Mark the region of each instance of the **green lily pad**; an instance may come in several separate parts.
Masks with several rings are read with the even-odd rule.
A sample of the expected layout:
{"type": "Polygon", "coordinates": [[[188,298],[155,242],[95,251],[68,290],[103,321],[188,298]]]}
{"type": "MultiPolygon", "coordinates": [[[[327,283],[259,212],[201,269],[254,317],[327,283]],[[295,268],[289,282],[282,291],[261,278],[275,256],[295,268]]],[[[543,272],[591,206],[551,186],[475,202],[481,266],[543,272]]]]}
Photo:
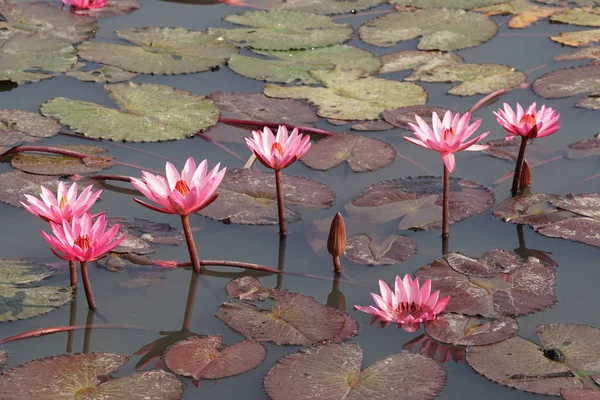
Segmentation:
{"type": "Polygon", "coordinates": [[[555,70],[542,76],[535,81],[532,86],[532,90],[537,94],[546,98],[561,98],[579,95],[583,94],[588,95],[579,100],[577,104],[580,107],[585,108],[585,103],[581,103],[583,99],[588,99],[592,102],[592,106],[598,94],[600,94],[600,64],[591,64],[584,66],[555,70]]]}
{"type": "Polygon", "coordinates": [[[116,66],[131,72],[149,74],[176,74],[202,72],[225,63],[227,59],[237,52],[236,48],[232,45],[215,36],[180,28],[143,27],[120,30],[116,32],[119,37],[134,44],[136,46],[95,41],[82,44],[78,49],[78,56],[86,60],[116,66]]]}
{"type": "Polygon", "coordinates": [[[45,314],[71,301],[72,297],[71,288],[55,286],[27,287],[22,285],[35,283],[54,275],[57,271],[42,264],[34,264],[28,261],[20,260],[2,259],[0,263],[0,322],[19,320],[45,314]]]}
{"type": "Polygon", "coordinates": [[[18,131],[27,135],[40,138],[46,138],[54,136],[60,131],[61,126],[54,119],[43,116],[36,112],[32,112],[20,110],[13,110],[7,109],[5,110],[0,110],[0,127],[11,130],[18,131]]]}
{"type": "Polygon", "coordinates": [[[59,73],[67,71],[76,61],[75,50],[71,45],[54,38],[42,37],[36,34],[15,34],[4,40],[0,40],[0,81],[10,81],[20,84],[35,82],[52,77],[59,73]]]}
{"type": "Polygon", "coordinates": [[[80,152],[85,154],[89,154],[89,157],[82,159],[59,155],[20,153],[13,156],[10,161],[13,167],[28,173],[44,175],[63,175],[84,174],[97,172],[112,167],[114,164],[112,157],[98,155],[107,151],[105,147],[80,145],[75,147],[67,145],[58,146],[58,148],[65,148],[69,150],[80,152]]]}
{"type": "Polygon", "coordinates": [[[203,97],[167,86],[154,84],[137,84],[129,83],[109,85],[105,86],[111,97],[122,109],[120,110],[107,108],[98,104],[82,101],[63,98],[53,98],[41,106],[41,114],[58,119],[61,123],[86,136],[105,139],[138,142],[152,142],[185,138],[216,124],[218,119],[218,110],[210,101],[203,97]]]}
{"type": "Polygon", "coordinates": [[[296,353],[285,356],[268,372],[265,378],[265,388],[272,400],[289,400],[291,395],[294,399],[305,400],[319,398],[356,400],[365,399],[392,400],[401,399],[434,399],[445,385],[446,373],[439,363],[427,357],[405,351],[387,357],[374,363],[362,371],[363,353],[358,344],[330,344],[330,345],[301,349],[296,353]]]}
{"type": "Polygon", "coordinates": [[[94,35],[98,27],[95,19],[86,16],[82,16],[71,13],[66,9],[62,10],[47,3],[39,2],[13,4],[6,2],[0,4],[0,13],[5,19],[0,22],[0,29],[8,30],[9,33],[22,33],[29,34],[36,31],[42,35],[58,39],[63,42],[72,43],[77,43],[88,39],[94,35]]]}
{"type": "Polygon", "coordinates": [[[587,47],[558,55],[554,59],[558,61],[572,60],[589,59],[595,60],[600,59],[600,46],[590,46],[592,47],[587,47]]]}
{"type": "MultiPolygon", "coordinates": [[[[497,24],[482,14],[462,10],[442,9],[434,9],[432,10],[419,10],[408,12],[395,12],[367,22],[359,30],[360,38],[368,43],[376,46],[387,47],[395,46],[399,41],[405,41],[422,36],[416,48],[423,50],[438,50],[449,51],[477,46],[484,43],[494,37],[497,32],[497,24]]],[[[448,2],[444,0],[444,5],[448,2]]]]}
{"type": "Polygon", "coordinates": [[[139,74],[126,71],[118,67],[107,65],[102,65],[96,69],[88,70],[82,70],[87,64],[78,62],[72,69],[66,72],[66,75],[70,76],[82,81],[87,81],[99,83],[113,83],[117,82],[128,81],[139,75],[139,74]]]}
{"type": "Polygon", "coordinates": [[[225,21],[235,24],[248,26],[250,28],[219,29],[215,28],[209,28],[208,33],[221,36],[237,45],[266,50],[279,50],[302,49],[327,46],[342,43],[349,39],[354,31],[349,24],[336,24],[329,17],[302,12],[277,10],[269,10],[267,11],[251,11],[225,17],[225,21]]]}
{"type": "Polygon", "coordinates": [[[413,83],[401,82],[368,76],[362,77],[363,71],[358,69],[344,70],[337,66],[330,70],[321,70],[311,71],[311,76],[321,82],[326,88],[305,86],[289,87],[267,84],[263,91],[268,97],[306,99],[320,107],[318,113],[321,117],[348,120],[370,120],[379,119],[379,115],[383,110],[414,105],[423,105],[427,100],[427,92],[420,86],[413,83]]]}
{"type": "Polygon", "coordinates": [[[310,70],[325,69],[330,69],[336,65],[346,68],[359,68],[368,73],[376,73],[380,65],[378,58],[368,51],[351,46],[343,45],[336,45],[322,48],[288,51],[254,51],[258,54],[269,58],[260,58],[237,55],[232,56],[228,63],[229,67],[238,74],[251,78],[271,82],[313,84],[320,83],[310,75],[310,70]]]}
{"type": "Polygon", "coordinates": [[[8,362],[8,354],[5,350],[1,349],[0,350],[0,370],[4,368],[4,367],[8,362]]]}
{"type": "Polygon", "coordinates": [[[574,8],[572,9],[567,9],[558,14],[556,14],[550,17],[550,20],[554,22],[559,22],[573,25],[584,26],[591,26],[596,27],[600,26],[600,10],[595,8],[574,8]]]}
{"type": "Polygon", "coordinates": [[[540,20],[547,18],[561,11],[561,8],[541,6],[531,2],[528,0],[514,0],[503,3],[475,9],[489,16],[498,15],[513,15],[509,21],[509,28],[525,28],[540,20]]]}
{"type": "Polygon", "coordinates": [[[600,29],[593,29],[589,30],[567,32],[563,32],[558,36],[551,36],[550,39],[558,43],[569,46],[577,47],[600,41],[600,29]]]}
{"type": "Polygon", "coordinates": [[[573,4],[584,7],[585,6],[596,6],[600,5],[600,0],[533,0],[539,3],[541,3],[553,5],[566,6],[570,4],[573,4]]]}
{"type": "Polygon", "coordinates": [[[451,65],[463,63],[464,59],[460,56],[453,53],[437,51],[406,50],[382,55],[380,58],[382,65],[379,72],[382,73],[393,72],[419,68],[427,70],[443,65],[451,65]]]}
{"type": "Polygon", "coordinates": [[[387,0],[337,0],[333,1],[313,0],[285,0],[280,3],[273,4],[268,8],[272,9],[276,9],[300,11],[317,14],[344,14],[349,13],[354,10],[357,11],[361,11],[378,6],[384,3],[387,0]]]}
{"type": "Polygon", "coordinates": [[[128,357],[123,355],[108,353],[86,353],[84,354],[67,354],[50,357],[27,362],[5,372],[0,375],[0,398],[8,400],[24,399],[33,400],[70,400],[74,399],[85,400],[102,400],[106,399],[119,400],[179,400],[183,392],[183,384],[175,375],[159,369],[135,373],[128,376],[117,378],[111,378],[110,374],[114,372],[127,362],[128,357]]]}
{"type": "Polygon", "coordinates": [[[507,0],[389,0],[390,3],[405,6],[415,7],[423,9],[447,8],[452,9],[469,9],[497,4],[505,2],[507,0]]]}

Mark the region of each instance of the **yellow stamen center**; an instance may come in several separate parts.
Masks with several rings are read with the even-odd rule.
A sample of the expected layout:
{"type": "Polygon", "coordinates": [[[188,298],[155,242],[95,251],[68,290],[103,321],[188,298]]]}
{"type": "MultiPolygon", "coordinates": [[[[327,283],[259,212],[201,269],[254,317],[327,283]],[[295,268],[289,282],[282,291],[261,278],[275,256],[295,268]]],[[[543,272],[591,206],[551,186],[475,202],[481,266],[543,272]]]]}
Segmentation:
{"type": "Polygon", "coordinates": [[[91,241],[88,235],[83,235],[85,236],[79,236],[74,242],[74,244],[79,246],[83,251],[88,250],[91,246],[91,241]]]}
{"type": "Polygon", "coordinates": [[[525,124],[525,123],[532,127],[533,126],[536,124],[536,118],[534,115],[530,114],[526,114],[522,116],[520,120],[520,124],[525,124]]]}
{"type": "Polygon", "coordinates": [[[271,151],[272,153],[276,150],[278,151],[280,156],[284,155],[283,154],[283,149],[280,143],[278,142],[274,142],[276,143],[273,143],[271,151]]]}
{"type": "Polygon", "coordinates": [[[450,139],[451,138],[453,139],[455,135],[455,133],[452,127],[448,128],[445,128],[444,131],[444,141],[446,141],[450,139]]]}
{"type": "Polygon", "coordinates": [[[60,209],[63,210],[69,205],[69,202],[66,196],[63,196],[60,201],[59,206],[60,209]]]}
{"type": "Polygon", "coordinates": [[[176,184],[174,189],[181,193],[184,197],[191,191],[185,181],[181,180],[179,180],[176,184]]]}

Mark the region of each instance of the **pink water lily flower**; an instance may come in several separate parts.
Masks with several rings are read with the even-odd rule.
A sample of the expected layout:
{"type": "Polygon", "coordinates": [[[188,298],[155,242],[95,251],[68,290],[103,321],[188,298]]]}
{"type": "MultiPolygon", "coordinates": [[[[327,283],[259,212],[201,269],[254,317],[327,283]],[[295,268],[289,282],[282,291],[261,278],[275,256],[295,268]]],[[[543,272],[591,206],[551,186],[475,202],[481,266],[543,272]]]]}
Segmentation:
{"type": "Polygon", "coordinates": [[[95,9],[102,8],[106,6],[108,0],[62,0],[63,4],[74,7],[77,9],[95,9]]]}
{"type": "Polygon", "coordinates": [[[422,118],[417,115],[415,117],[417,124],[409,123],[415,134],[416,138],[408,137],[404,137],[407,141],[425,148],[439,152],[446,167],[451,174],[455,169],[455,160],[454,153],[465,150],[472,151],[478,151],[485,150],[490,146],[484,145],[477,145],[475,143],[487,136],[489,132],[484,133],[471,140],[467,139],[478,129],[482,121],[481,119],[475,121],[469,125],[471,114],[468,112],[462,116],[458,113],[454,114],[450,111],[446,111],[442,122],[435,111],[432,115],[432,128],[422,118]]]}
{"type": "Polygon", "coordinates": [[[247,145],[254,153],[259,161],[268,168],[279,171],[289,166],[308,151],[311,145],[309,135],[302,135],[298,133],[298,129],[295,127],[289,136],[287,127],[280,124],[276,137],[268,127],[265,127],[263,131],[253,131],[253,138],[245,138],[247,145]]]}
{"type": "Polygon", "coordinates": [[[121,243],[125,239],[125,235],[116,239],[116,235],[119,228],[118,224],[113,225],[109,230],[105,231],[106,227],[106,222],[104,214],[100,215],[96,221],[92,224],[92,217],[90,213],[86,213],[80,217],[74,217],[71,222],[64,221],[60,224],[50,223],[51,228],[54,236],[49,235],[45,231],[41,231],[42,236],[51,246],[52,252],[58,257],[65,260],[85,262],[98,260],[121,243]]]}
{"type": "Polygon", "coordinates": [[[78,197],[78,187],[76,183],[73,183],[68,190],[63,182],[59,182],[58,188],[56,197],[48,188],[41,186],[41,192],[40,196],[41,200],[33,196],[25,194],[28,203],[20,202],[23,207],[32,214],[48,222],[60,224],[64,221],[71,222],[72,218],[84,215],[94,204],[100,196],[103,190],[92,192],[92,185],[85,188],[78,197]]]}
{"type": "Polygon", "coordinates": [[[225,174],[226,168],[219,170],[220,163],[207,173],[207,160],[202,161],[197,168],[195,161],[190,156],[180,174],[170,161],[166,163],[166,178],[159,175],[154,175],[145,171],[142,172],[142,179],[131,178],[131,183],[145,196],[159,205],[159,207],[149,204],[136,198],[133,199],[143,206],[159,212],[171,214],[186,215],[199,211],[212,203],[219,194],[215,193],[225,174]]]}
{"type": "Polygon", "coordinates": [[[527,139],[539,138],[551,135],[559,130],[560,126],[560,114],[557,114],[555,110],[550,107],[542,106],[538,112],[536,109],[536,104],[534,101],[525,112],[518,102],[516,114],[513,110],[506,102],[503,105],[504,110],[493,111],[498,123],[511,134],[506,136],[506,140],[511,140],[517,136],[521,136],[527,139]]]}
{"type": "Polygon", "coordinates": [[[371,324],[379,321],[381,326],[386,326],[392,322],[397,323],[398,327],[410,332],[417,330],[421,323],[435,319],[437,315],[444,311],[451,297],[446,297],[439,299],[439,290],[430,295],[431,289],[431,279],[426,280],[421,288],[417,277],[413,280],[409,274],[406,274],[403,280],[397,275],[395,282],[395,293],[391,291],[388,285],[382,280],[379,281],[381,296],[371,292],[371,295],[377,306],[355,306],[356,309],[372,315],[371,324]]]}

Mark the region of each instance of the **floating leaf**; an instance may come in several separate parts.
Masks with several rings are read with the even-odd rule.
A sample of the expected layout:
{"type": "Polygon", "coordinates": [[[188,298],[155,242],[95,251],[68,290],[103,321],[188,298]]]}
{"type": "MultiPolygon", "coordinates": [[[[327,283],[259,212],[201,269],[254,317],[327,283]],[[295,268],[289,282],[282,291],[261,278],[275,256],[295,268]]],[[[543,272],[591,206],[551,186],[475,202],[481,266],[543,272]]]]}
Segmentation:
{"type": "Polygon", "coordinates": [[[584,194],[568,194],[560,198],[551,199],[550,202],[556,207],[584,216],[594,218],[600,218],[600,193],[586,193],[584,194]]]}
{"type": "MultiPolygon", "coordinates": [[[[346,209],[353,214],[367,216],[372,222],[379,223],[387,222],[402,217],[400,222],[399,229],[408,229],[412,228],[429,230],[441,228],[442,183],[440,177],[420,176],[380,182],[367,187],[364,192],[347,205],[346,209]]],[[[491,207],[494,201],[492,193],[484,187],[473,182],[458,178],[450,178],[450,223],[457,222],[482,212],[491,207]]]]}
{"type": "Polygon", "coordinates": [[[457,363],[462,363],[465,356],[465,348],[461,347],[445,345],[431,340],[427,335],[423,334],[402,345],[402,349],[406,349],[412,352],[417,352],[422,355],[436,360],[442,363],[446,363],[452,360],[457,363]]]}
{"type": "Polygon", "coordinates": [[[302,125],[320,121],[320,119],[311,107],[297,100],[285,99],[272,99],[267,97],[261,93],[237,92],[215,92],[208,96],[219,109],[222,112],[229,112],[234,114],[235,118],[284,123],[294,125],[302,125]]]}
{"type": "Polygon", "coordinates": [[[594,95],[586,96],[579,99],[575,105],[575,107],[593,110],[600,110],[600,98],[595,93],[594,95]]]}
{"type": "Polygon", "coordinates": [[[566,211],[561,211],[550,202],[559,198],[559,195],[551,194],[538,193],[533,195],[516,197],[508,199],[498,205],[494,210],[494,216],[506,222],[518,224],[529,224],[535,228],[547,224],[552,223],[575,216],[574,214],[566,211]]]}
{"type": "MultiPolygon", "coordinates": [[[[499,139],[486,142],[489,148],[483,152],[490,156],[504,160],[515,162],[518,156],[520,144],[519,142],[514,140],[508,141],[504,139],[499,139]]],[[[534,163],[546,159],[555,154],[555,152],[549,150],[542,144],[536,141],[528,145],[527,159],[529,163],[534,163]]]]}
{"type": "Polygon", "coordinates": [[[365,234],[358,234],[348,238],[345,256],[353,262],[368,265],[378,265],[376,266],[397,264],[406,260],[416,253],[417,249],[417,245],[415,241],[408,236],[391,235],[381,241],[374,239],[369,235],[365,234]]]}
{"type": "MultiPolygon", "coordinates": [[[[84,159],[58,155],[36,154],[26,154],[20,153],[11,157],[11,164],[13,167],[28,173],[44,175],[68,175],[94,173],[113,166],[112,157],[97,155],[107,151],[105,148],[97,146],[78,146],[77,152],[91,155],[84,159]]],[[[69,146],[56,146],[65,148],[69,146]]]]}
{"type": "MultiPolygon", "coordinates": [[[[513,15],[509,22],[509,28],[525,28],[543,19],[550,17],[563,10],[560,8],[549,7],[537,5],[527,0],[512,0],[505,3],[493,5],[487,7],[477,8],[476,11],[484,12],[486,16],[501,15],[513,15]]],[[[550,20],[554,20],[553,16],[550,20]]]]}
{"type": "Polygon", "coordinates": [[[272,296],[273,289],[263,287],[259,280],[257,278],[250,276],[244,276],[244,277],[232,280],[226,286],[226,290],[229,296],[237,298],[241,300],[250,301],[262,301],[272,296]]]}
{"type": "Polygon", "coordinates": [[[576,47],[600,41],[600,29],[591,29],[591,30],[564,32],[557,36],[551,36],[550,39],[561,44],[576,47]]]}
{"type": "Polygon", "coordinates": [[[404,129],[410,129],[408,123],[416,123],[415,115],[417,115],[424,119],[427,123],[431,125],[432,112],[436,112],[440,116],[444,115],[447,109],[439,107],[423,106],[412,106],[408,107],[402,107],[383,111],[382,115],[385,121],[397,127],[404,129]]]}
{"type": "Polygon", "coordinates": [[[314,169],[323,170],[327,170],[336,166],[345,161],[347,161],[351,169],[355,172],[373,171],[387,166],[393,162],[396,158],[396,151],[390,144],[381,140],[353,134],[339,134],[319,141],[311,147],[307,153],[301,159],[306,165],[314,169]]]}
{"type": "MultiPolygon", "coordinates": [[[[422,36],[416,48],[423,50],[436,50],[451,51],[480,45],[494,37],[497,32],[497,27],[495,22],[480,14],[462,10],[440,9],[432,10],[418,10],[410,12],[394,12],[367,22],[358,30],[362,40],[372,45],[386,47],[394,46],[400,41],[405,41],[422,36]]],[[[443,5],[447,5],[448,1],[444,0],[443,5]]]]}
{"type": "Polygon", "coordinates": [[[501,274],[509,274],[514,272],[523,265],[523,259],[515,253],[506,250],[494,249],[485,252],[480,258],[476,259],[457,252],[451,252],[446,254],[445,258],[450,267],[459,273],[471,276],[479,276],[483,277],[501,274]]]}
{"type": "Polygon", "coordinates": [[[536,94],[546,98],[561,98],[584,94],[590,94],[594,95],[600,92],[600,65],[591,64],[585,66],[555,70],[539,78],[533,83],[532,88],[536,94]]]}
{"type": "Polygon", "coordinates": [[[195,379],[218,379],[240,374],[248,371],[260,365],[266,359],[266,347],[262,344],[246,340],[223,349],[222,336],[217,335],[202,337],[196,337],[178,342],[167,350],[164,356],[165,365],[176,374],[191,377],[195,379]]]}
{"type": "Polygon", "coordinates": [[[78,62],[72,69],[66,72],[66,75],[73,77],[79,80],[100,83],[111,83],[131,80],[139,74],[126,71],[118,67],[108,65],[102,65],[98,68],[90,70],[82,70],[86,67],[85,63],[78,62]]]}
{"type": "Polygon", "coordinates": [[[4,154],[16,146],[22,145],[24,143],[39,143],[42,141],[34,137],[29,136],[17,131],[11,130],[6,130],[0,129],[0,155],[4,154]]]}
{"type": "Polygon", "coordinates": [[[23,285],[37,282],[52,276],[56,273],[56,270],[42,264],[35,264],[29,261],[14,259],[0,259],[0,285],[23,285]]]}
{"type": "Polygon", "coordinates": [[[566,400],[600,400],[600,392],[594,389],[588,388],[584,389],[561,389],[560,392],[561,396],[566,400]]]}
{"type": "Polygon", "coordinates": [[[367,399],[389,400],[402,398],[425,399],[434,399],[445,385],[446,373],[436,361],[420,355],[403,352],[389,356],[376,362],[361,372],[363,357],[362,349],[356,344],[330,344],[330,345],[301,349],[296,353],[285,356],[268,372],[265,378],[265,388],[272,400],[288,400],[292,393],[294,398],[304,400],[326,396],[331,399],[346,399],[350,400],[367,399]]]}
{"type": "Polygon", "coordinates": [[[556,60],[559,61],[571,60],[590,59],[596,60],[600,58],[600,46],[594,46],[590,47],[586,47],[581,49],[566,53],[561,54],[553,58],[556,60]]]}
{"type": "Polygon", "coordinates": [[[486,345],[499,342],[515,336],[518,331],[518,325],[516,319],[509,317],[501,317],[495,320],[488,320],[477,317],[471,317],[460,314],[450,313],[444,313],[426,325],[427,333],[434,339],[441,342],[464,346],[477,346],[486,345]]]}
{"type": "Polygon", "coordinates": [[[447,8],[469,9],[491,5],[505,2],[507,0],[390,0],[390,3],[405,6],[415,7],[424,9],[447,8]]]}
{"type": "Polygon", "coordinates": [[[327,47],[303,50],[283,51],[254,51],[258,54],[269,58],[250,57],[242,55],[233,55],[227,64],[233,71],[243,76],[269,82],[312,84],[320,83],[311,76],[310,71],[320,69],[330,69],[336,65],[346,68],[358,68],[368,73],[375,73],[379,70],[380,64],[379,59],[368,51],[351,46],[343,45],[336,45],[327,47]]]}
{"type": "Polygon", "coordinates": [[[548,4],[552,5],[567,6],[570,4],[575,4],[581,6],[591,6],[600,5],[600,1],[598,0],[535,0],[536,2],[541,3],[548,4]]]}
{"type": "Polygon", "coordinates": [[[82,9],[84,8],[75,8],[74,12],[79,15],[85,15],[97,18],[105,18],[121,16],[128,14],[140,8],[141,4],[139,0],[109,0],[104,7],[98,8],[82,9]]]}
{"type": "Polygon", "coordinates": [[[83,400],[99,400],[108,399],[121,400],[178,400],[183,392],[183,384],[176,376],[163,370],[155,370],[135,373],[131,375],[119,378],[106,379],[114,372],[122,366],[129,358],[125,356],[109,353],[88,353],[86,354],[66,354],[36,360],[22,364],[1,374],[0,379],[0,398],[6,399],[51,400],[70,400],[76,398],[83,400]]]}
{"type": "MultiPolygon", "coordinates": [[[[47,3],[40,2],[11,4],[7,2],[0,3],[0,14],[4,17],[0,23],[0,28],[18,33],[19,32],[27,34],[34,32],[57,39],[62,42],[73,43],[81,42],[88,39],[94,35],[98,27],[96,19],[71,13],[67,9],[62,10],[47,3]]],[[[40,43],[40,48],[44,47],[40,43]]]]}
{"type": "Polygon", "coordinates": [[[488,346],[469,347],[467,353],[467,361],[477,372],[498,383],[524,391],[550,395],[559,395],[561,390],[570,389],[580,389],[584,387],[585,383],[578,374],[583,374],[600,369],[600,330],[586,325],[568,324],[540,324],[537,330],[541,346],[527,340],[517,337],[488,346]]]}
{"type": "Polygon", "coordinates": [[[174,28],[145,27],[120,30],[116,32],[119,37],[135,45],[126,45],[96,41],[84,43],[78,47],[78,56],[86,60],[116,66],[128,71],[147,74],[175,74],[192,73],[210,70],[212,67],[224,64],[229,58],[238,51],[234,46],[215,36],[200,32],[190,31],[180,27],[174,28]]]}
{"type": "Polygon", "coordinates": [[[318,113],[321,117],[348,120],[369,120],[378,119],[381,112],[387,109],[423,104],[427,101],[427,93],[422,87],[412,83],[401,82],[372,77],[361,77],[363,73],[360,69],[343,70],[335,66],[332,70],[321,70],[311,71],[311,76],[321,82],[326,88],[305,86],[290,87],[267,84],[263,91],[268,97],[306,99],[320,107],[318,113]]]}
{"type": "Polygon", "coordinates": [[[375,120],[371,121],[362,121],[355,124],[351,126],[351,130],[364,131],[384,131],[394,129],[394,126],[382,120],[375,120]]]}
{"type": "Polygon", "coordinates": [[[596,9],[586,8],[575,8],[571,9],[566,9],[560,13],[553,15],[550,19],[551,21],[556,22],[565,23],[574,25],[585,26],[592,26],[596,27],[600,26],[600,10],[596,9]]]}
{"type": "Polygon", "coordinates": [[[446,52],[436,51],[406,50],[382,55],[380,58],[382,65],[379,72],[383,73],[401,71],[409,69],[413,69],[422,68],[427,70],[442,65],[451,65],[463,63],[464,59],[456,54],[446,52]]]}
{"type": "Polygon", "coordinates": [[[415,273],[419,278],[432,280],[432,290],[440,290],[440,296],[452,296],[446,311],[490,318],[528,314],[548,308],[556,302],[555,287],[555,280],[556,268],[543,265],[538,259],[534,258],[521,262],[521,267],[507,274],[502,266],[498,266],[494,275],[480,276],[461,273],[452,268],[445,259],[438,259],[429,266],[422,267],[415,273]]]}
{"type": "MultiPolygon", "coordinates": [[[[24,194],[36,196],[40,196],[40,186],[42,185],[46,187],[51,191],[56,193],[60,181],[56,176],[40,175],[26,173],[19,170],[15,170],[0,174],[0,186],[3,188],[0,192],[0,201],[17,207],[21,207],[19,201],[26,201],[24,194]]],[[[93,190],[98,190],[103,188],[96,180],[84,178],[77,182],[83,187],[93,184],[93,190]]]]}
{"type": "Polygon", "coordinates": [[[537,231],[542,234],[549,237],[555,237],[577,241],[590,245],[600,247],[600,221],[590,218],[572,218],[560,221],[537,228],[537,231]]]}
{"type": "Polygon", "coordinates": [[[1,349],[0,350],[0,370],[4,368],[4,367],[8,362],[8,354],[5,350],[1,349]]]}
{"type": "Polygon", "coordinates": [[[45,138],[52,137],[59,133],[60,129],[60,125],[54,119],[43,116],[36,112],[32,112],[26,111],[5,109],[7,110],[0,110],[0,126],[4,128],[20,132],[34,137],[45,138]]]}
{"type": "Polygon", "coordinates": [[[221,29],[209,28],[208,33],[223,37],[239,46],[246,46],[258,49],[271,50],[303,49],[317,47],[323,47],[344,42],[350,38],[354,30],[349,24],[336,24],[329,17],[302,12],[277,10],[269,10],[267,11],[251,11],[239,14],[230,15],[224,18],[225,21],[235,24],[247,26],[250,28],[221,29]]]}
{"type": "Polygon", "coordinates": [[[185,138],[216,124],[218,117],[218,111],[212,102],[201,96],[167,86],[152,84],[135,84],[130,82],[123,84],[106,85],[105,90],[109,91],[111,98],[123,109],[119,110],[107,108],[98,104],[59,97],[51,99],[42,105],[41,110],[42,114],[56,118],[72,129],[87,136],[117,141],[150,142],[185,138]]]}
{"type": "Polygon", "coordinates": [[[263,310],[254,305],[240,302],[228,302],[221,305],[216,316],[233,329],[252,340],[259,341],[272,341],[278,345],[308,345],[333,339],[346,340],[357,332],[342,338],[338,338],[345,326],[347,317],[353,318],[337,309],[324,306],[313,298],[299,293],[280,292],[275,295],[275,303],[270,310],[263,310]]]}
{"type": "Polygon", "coordinates": [[[387,0],[337,0],[333,1],[313,0],[284,0],[281,2],[270,6],[271,9],[276,9],[300,11],[317,14],[342,14],[349,13],[353,11],[361,11],[378,6],[384,3],[387,0]]]}
{"type": "Polygon", "coordinates": [[[592,156],[596,156],[600,155],[600,135],[596,134],[593,139],[580,141],[575,142],[568,145],[567,152],[567,157],[571,159],[579,159],[588,157],[592,156]]]}
{"type": "MultiPolygon", "coordinates": [[[[200,214],[220,221],[227,220],[232,223],[247,224],[278,224],[278,216],[276,199],[275,178],[274,173],[247,169],[229,170],[218,189],[219,196],[215,202],[199,212],[200,214]]],[[[283,174],[282,179],[283,185],[284,201],[285,207],[294,206],[317,208],[330,208],[335,199],[335,193],[325,185],[306,178],[283,174]]],[[[302,217],[290,208],[286,208],[286,221],[291,222],[298,221],[302,217]]]]}
{"type": "MultiPolygon", "coordinates": [[[[77,60],[73,46],[54,38],[43,37],[33,34],[15,34],[6,39],[0,41],[0,81],[10,81],[20,84],[35,82],[52,77],[59,73],[67,71],[77,60]]],[[[3,3],[1,3],[0,10],[2,10],[3,3]]]]}

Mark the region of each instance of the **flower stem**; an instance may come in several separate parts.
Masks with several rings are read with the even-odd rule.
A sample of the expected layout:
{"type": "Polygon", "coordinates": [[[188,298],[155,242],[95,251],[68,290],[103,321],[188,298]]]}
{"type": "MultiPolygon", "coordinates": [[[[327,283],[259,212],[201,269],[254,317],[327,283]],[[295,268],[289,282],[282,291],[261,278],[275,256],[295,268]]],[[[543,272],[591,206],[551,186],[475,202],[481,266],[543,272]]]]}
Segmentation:
{"type": "Polygon", "coordinates": [[[520,182],[525,158],[525,154],[528,142],[528,139],[524,137],[521,137],[521,143],[517,159],[514,173],[513,178],[513,182],[511,192],[513,197],[519,193],[520,186],[520,182]]]}
{"type": "Polygon", "coordinates": [[[333,255],[333,261],[334,269],[336,274],[340,274],[342,271],[342,269],[339,255],[333,255]]]}
{"type": "Polygon", "coordinates": [[[279,221],[280,232],[279,232],[281,236],[287,236],[287,231],[285,217],[285,212],[283,195],[282,180],[281,171],[275,171],[276,185],[277,201],[279,221]]]}
{"type": "Polygon", "coordinates": [[[336,135],[334,133],[326,130],[315,128],[303,126],[297,126],[289,124],[283,123],[278,123],[259,121],[246,120],[232,119],[220,117],[218,121],[228,124],[235,125],[239,125],[262,128],[266,126],[272,129],[277,129],[280,125],[284,126],[288,129],[298,128],[299,132],[307,134],[313,134],[327,137],[336,135]]]}
{"type": "MultiPolygon", "coordinates": [[[[278,271],[284,272],[285,262],[286,240],[286,236],[280,236],[279,244],[278,259],[278,271]]],[[[277,276],[276,289],[281,290],[283,289],[283,273],[279,273],[277,276]]]]}
{"type": "Polygon", "coordinates": [[[445,255],[449,253],[449,237],[447,236],[442,236],[442,255],[445,255]]]}
{"type": "Polygon", "coordinates": [[[193,236],[193,233],[189,221],[189,215],[182,215],[181,218],[185,237],[191,262],[195,273],[200,275],[201,270],[197,251],[193,236]]]}
{"type": "Polygon", "coordinates": [[[77,277],[76,264],[74,260],[68,260],[69,264],[70,280],[70,286],[76,290],[77,286],[77,277]]]}
{"type": "MultiPolygon", "coordinates": [[[[70,305],[70,309],[69,326],[71,327],[75,326],[77,313],[77,297],[75,296],[72,301],[70,305]]],[[[66,351],[68,353],[72,353],[73,349],[74,331],[71,328],[68,332],[66,351]]]]}
{"type": "Polygon", "coordinates": [[[93,295],[91,285],[89,278],[87,267],[87,262],[80,262],[81,271],[82,279],[86,296],[87,301],[88,303],[88,307],[93,311],[95,311],[97,307],[93,295]]]}
{"type": "Polygon", "coordinates": [[[86,325],[66,326],[61,326],[42,328],[29,331],[14,335],[0,340],[0,345],[20,340],[48,335],[57,333],[68,332],[85,329],[124,329],[146,331],[157,331],[154,329],[150,329],[138,326],[117,324],[98,324],[91,326],[86,325]]]}
{"type": "Polygon", "coordinates": [[[86,325],[87,327],[84,332],[83,347],[82,352],[85,353],[89,353],[91,345],[91,340],[94,324],[93,326],[94,316],[95,315],[93,310],[89,309],[88,312],[86,320],[86,325]]]}
{"type": "Polygon", "coordinates": [[[449,183],[450,183],[449,179],[450,173],[447,167],[444,165],[443,186],[443,204],[442,227],[442,237],[449,237],[449,183]]]}

